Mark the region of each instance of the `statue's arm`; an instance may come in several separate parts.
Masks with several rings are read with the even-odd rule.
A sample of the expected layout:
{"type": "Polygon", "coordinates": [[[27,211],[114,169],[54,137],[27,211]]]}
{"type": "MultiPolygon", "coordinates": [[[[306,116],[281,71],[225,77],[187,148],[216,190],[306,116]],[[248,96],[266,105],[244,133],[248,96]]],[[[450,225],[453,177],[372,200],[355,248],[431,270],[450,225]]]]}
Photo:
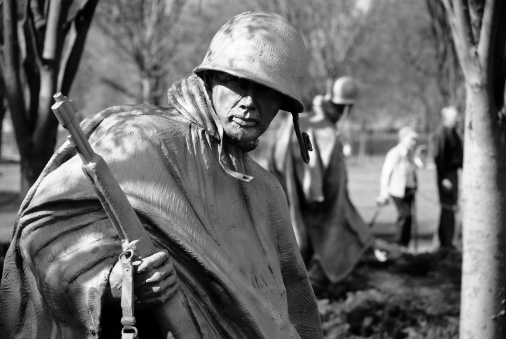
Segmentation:
{"type": "Polygon", "coordinates": [[[314,339],[323,338],[320,316],[315,296],[311,286],[303,260],[292,229],[289,216],[288,207],[281,196],[278,200],[279,213],[284,216],[279,223],[276,223],[278,252],[280,258],[282,275],[287,295],[288,309],[290,320],[299,334],[304,339],[314,339]]]}

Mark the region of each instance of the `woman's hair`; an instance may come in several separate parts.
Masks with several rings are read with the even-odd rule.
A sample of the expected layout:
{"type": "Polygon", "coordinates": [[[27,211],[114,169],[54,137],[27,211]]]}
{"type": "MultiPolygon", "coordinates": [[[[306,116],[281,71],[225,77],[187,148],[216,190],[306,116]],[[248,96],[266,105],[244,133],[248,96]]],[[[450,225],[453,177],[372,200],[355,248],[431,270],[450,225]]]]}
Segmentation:
{"type": "Polygon", "coordinates": [[[407,137],[409,136],[412,137],[416,138],[418,137],[418,133],[411,127],[409,126],[405,126],[401,128],[400,128],[398,132],[398,140],[401,141],[407,137]]]}

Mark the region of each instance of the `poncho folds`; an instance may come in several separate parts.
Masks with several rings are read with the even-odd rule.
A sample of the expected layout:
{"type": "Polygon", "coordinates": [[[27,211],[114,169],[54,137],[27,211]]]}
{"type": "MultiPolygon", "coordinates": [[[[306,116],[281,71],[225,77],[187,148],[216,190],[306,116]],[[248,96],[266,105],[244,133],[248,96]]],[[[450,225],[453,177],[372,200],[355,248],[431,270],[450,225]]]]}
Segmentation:
{"type": "MultiPolygon", "coordinates": [[[[81,124],[92,146],[107,162],[157,246],[168,250],[173,257],[182,289],[198,327],[205,338],[322,338],[320,320],[316,303],[291,227],[286,198],[277,180],[233,145],[223,143],[219,126],[215,122],[215,114],[200,77],[192,75],[169,88],[169,107],[141,106],[123,106],[107,109],[81,124]],[[241,173],[254,177],[250,183],[233,178],[241,173]]],[[[81,161],[67,142],[53,157],[23,203],[16,223],[12,242],[6,257],[0,297],[0,332],[2,337],[73,338],[120,337],[120,309],[109,308],[103,301],[109,273],[121,252],[120,241],[81,169],[81,161]]],[[[136,312],[140,334],[144,338],[161,337],[149,311],[136,312]]]]}
{"type": "Polygon", "coordinates": [[[299,121],[301,129],[307,132],[311,138],[314,150],[311,154],[311,160],[307,166],[302,163],[298,154],[298,143],[293,131],[292,119],[286,119],[279,130],[276,143],[272,147],[269,162],[269,168],[282,184],[285,190],[290,207],[290,214],[299,245],[304,252],[314,252],[324,272],[331,282],[335,283],[347,276],[360,258],[363,252],[372,244],[373,238],[370,228],[363,220],[349,198],[347,184],[347,171],[341,144],[338,138],[335,125],[321,114],[311,114],[305,113],[300,115],[299,121]]]}

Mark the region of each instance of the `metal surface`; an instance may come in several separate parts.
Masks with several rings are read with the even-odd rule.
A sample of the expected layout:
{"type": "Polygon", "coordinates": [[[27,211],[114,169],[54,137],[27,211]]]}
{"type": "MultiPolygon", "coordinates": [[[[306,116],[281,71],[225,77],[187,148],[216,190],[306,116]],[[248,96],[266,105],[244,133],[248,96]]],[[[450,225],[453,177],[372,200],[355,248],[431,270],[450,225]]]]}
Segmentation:
{"type": "Polygon", "coordinates": [[[330,100],[335,104],[343,104],[350,105],[354,104],[358,97],[359,92],[358,87],[355,81],[352,77],[348,76],[344,76],[337,79],[334,83],[332,87],[332,91],[330,94],[331,96],[330,100]]]}
{"type": "MultiPolygon", "coordinates": [[[[54,96],[57,103],[51,107],[58,119],[69,132],[83,161],[82,169],[90,181],[103,207],[118,233],[119,237],[130,243],[135,243],[135,252],[139,257],[143,258],[158,252],[124,193],[104,159],[93,151],[87,139],[75,119],[75,106],[59,93],[54,96]]],[[[185,338],[200,338],[201,336],[195,326],[187,308],[187,303],[180,289],[177,294],[163,305],[153,308],[153,313],[161,330],[166,335],[170,330],[176,339],[185,338]]]]}
{"type": "Polygon", "coordinates": [[[294,113],[302,112],[304,108],[301,98],[301,87],[307,64],[307,52],[302,38],[298,31],[293,27],[282,17],[276,14],[264,12],[246,12],[236,16],[223,25],[214,37],[201,65],[194,69],[195,73],[207,70],[222,71],[243,78],[247,79],[276,90],[289,98],[280,109],[294,113]]]}

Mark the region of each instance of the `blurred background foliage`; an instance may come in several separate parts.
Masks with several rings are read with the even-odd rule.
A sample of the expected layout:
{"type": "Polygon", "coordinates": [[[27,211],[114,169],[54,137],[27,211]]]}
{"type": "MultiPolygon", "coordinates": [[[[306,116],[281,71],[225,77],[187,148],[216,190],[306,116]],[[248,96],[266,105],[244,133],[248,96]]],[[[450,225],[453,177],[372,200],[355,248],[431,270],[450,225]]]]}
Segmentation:
{"type": "Polygon", "coordinates": [[[166,102],[165,92],[171,84],[188,74],[201,62],[212,37],[219,27],[235,14],[248,10],[266,10],[276,12],[287,18],[302,33],[311,56],[307,78],[303,90],[303,99],[308,109],[314,95],[324,93],[331,80],[343,75],[351,75],[358,80],[361,91],[360,99],[346,125],[346,131],[390,132],[405,124],[414,126],[421,132],[430,132],[439,121],[439,110],[447,104],[463,104],[463,90],[459,87],[457,62],[454,57],[453,48],[445,23],[444,13],[437,0],[313,0],[252,0],[248,1],[226,0],[109,0],[99,2],[88,38],[80,69],[70,94],[82,108],[83,115],[91,114],[111,105],[130,103],[149,102],[163,106],[166,102]]]}
{"type": "MultiPolygon", "coordinates": [[[[428,143],[430,134],[439,122],[439,113],[442,107],[452,104],[462,109],[464,105],[464,91],[462,78],[443,6],[440,0],[241,0],[98,0],[77,73],[68,94],[79,106],[81,119],[110,106],[146,102],[162,106],[166,104],[166,92],[171,84],[189,74],[201,62],[215,32],[234,15],[249,10],[264,10],[279,13],[293,24],[303,35],[310,58],[302,95],[306,108],[310,110],[312,100],[316,94],[324,94],[334,79],[346,75],[353,76],[359,84],[360,97],[350,116],[338,124],[343,141],[352,146],[352,155],[382,154],[396,143],[396,132],[401,126],[409,125],[416,128],[422,135],[421,142],[428,143]]],[[[2,158],[19,158],[13,135],[12,122],[3,119],[2,158]]],[[[253,155],[262,155],[274,137],[280,119],[276,119],[253,155]]],[[[57,147],[62,143],[67,133],[59,129],[57,147]]],[[[46,144],[35,140],[36,144],[46,144]]],[[[4,106],[3,113],[9,110],[4,106]]]]}

